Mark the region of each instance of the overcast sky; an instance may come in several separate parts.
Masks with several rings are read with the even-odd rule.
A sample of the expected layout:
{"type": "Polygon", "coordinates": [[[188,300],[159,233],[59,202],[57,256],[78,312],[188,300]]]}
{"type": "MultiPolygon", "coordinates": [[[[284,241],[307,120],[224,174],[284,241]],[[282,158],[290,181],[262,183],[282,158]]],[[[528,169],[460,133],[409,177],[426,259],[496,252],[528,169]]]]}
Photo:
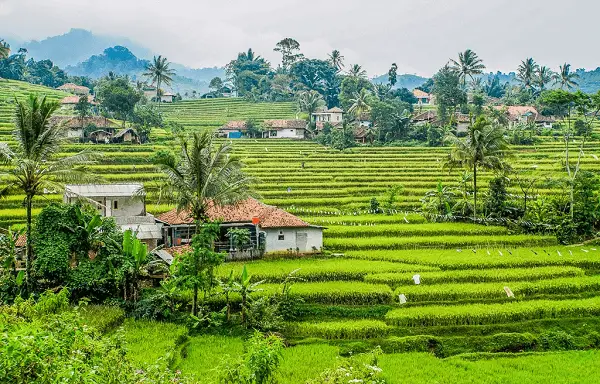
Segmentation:
{"type": "Polygon", "coordinates": [[[276,65],[281,57],[272,50],[276,42],[285,37],[293,37],[300,42],[303,53],[309,57],[324,58],[333,49],[339,49],[345,57],[347,65],[358,63],[368,70],[370,76],[386,72],[392,62],[397,62],[400,72],[430,76],[459,51],[470,48],[476,51],[490,70],[514,71],[522,59],[532,55],[539,63],[555,67],[567,61],[575,68],[596,69],[600,64],[597,20],[600,14],[600,1],[592,0],[428,0],[191,0],[0,0],[0,36],[12,36],[27,40],[62,34],[73,28],[85,28],[95,33],[127,37],[172,60],[193,67],[222,66],[235,57],[237,53],[250,47],[276,65]]]}

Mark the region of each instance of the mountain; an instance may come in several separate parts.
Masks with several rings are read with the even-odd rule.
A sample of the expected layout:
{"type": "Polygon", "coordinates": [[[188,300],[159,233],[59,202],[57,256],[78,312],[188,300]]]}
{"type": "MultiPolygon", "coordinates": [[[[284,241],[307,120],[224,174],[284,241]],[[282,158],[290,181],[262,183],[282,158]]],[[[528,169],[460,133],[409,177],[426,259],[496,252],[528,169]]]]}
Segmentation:
{"type": "MultiPolygon", "coordinates": [[[[402,74],[397,76],[397,82],[394,88],[406,88],[411,90],[420,86],[424,84],[428,79],[424,77],[419,76],[410,74],[402,74]]],[[[388,74],[383,75],[379,76],[372,79],[372,82],[377,84],[384,83],[388,83],[388,74]]]]}
{"type": "MultiPolygon", "coordinates": [[[[65,67],[65,71],[72,76],[85,76],[95,79],[105,76],[112,72],[118,75],[127,75],[134,81],[145,81],[147,80],[143,75],[150,61],[145,59],[140,59],[127,48],[122,46],[116,46],[105,49],[101,54],[92,56],[76,65],[65,67]]],[[[176,76],[173,77],[173,82],[170,88],[173,92],[182,94],[195,92],[202,94],[207,92],[210,80],[216,76],[224,76],[224,70],[221,68],[211,68],[191,69],[179,64],[173,63],[170,67],[176,71],[176,76]]]]}
{"type": "Polygon", "coordinates": [[[13,43],[14,47],[22,47],[28,49],[28,56],[32,57],[36,60],[40,60],[49,59],[61,68],[71,65],[75,65],[102,51],[108,47],[117,46],[126,46],[139,57],[146,58],[151,58],[153,54],[149,49],[135,43],[129,39],[124,37],[116,37],[100,35],[96,35],[89,31],[82,29],[73,29],[62,35],[49,37],[40,41],[34,41],[26,42],[21,44],[13,43]]]}

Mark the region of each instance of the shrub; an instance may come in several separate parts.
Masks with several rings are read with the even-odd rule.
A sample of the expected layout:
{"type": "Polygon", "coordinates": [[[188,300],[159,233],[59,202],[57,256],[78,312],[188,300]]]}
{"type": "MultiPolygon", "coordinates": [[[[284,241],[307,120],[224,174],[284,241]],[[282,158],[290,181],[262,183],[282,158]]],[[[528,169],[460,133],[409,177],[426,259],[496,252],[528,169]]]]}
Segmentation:
{"type": "Polygon", "coordinates": [[[328,339],[361,339],[378,338],[386,336],[390,332],[390,327],[383,322],[378,320],[356,320],[352,321],[325,322],[311,323],[307,322],[293,323],[289,323],[287,331],[294,335],[304,337],[318,337],[328,339]]]}
{"type": "Polygon", "coordinates": [[[569,350],[574,349],[574,344],[575,344],[573,336],[563,331],[549,331],[540,335],[540,343],[544,350],[569,350]]]}

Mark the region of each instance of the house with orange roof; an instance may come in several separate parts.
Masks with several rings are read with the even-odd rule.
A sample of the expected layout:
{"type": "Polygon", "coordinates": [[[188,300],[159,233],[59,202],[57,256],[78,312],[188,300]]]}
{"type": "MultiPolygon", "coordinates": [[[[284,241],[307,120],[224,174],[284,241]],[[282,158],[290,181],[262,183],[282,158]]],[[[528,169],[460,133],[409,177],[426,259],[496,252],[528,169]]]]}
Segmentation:
{"type": "MultiPolygon", "coordinates": [[[[219,205],[209,202],[206,214],[209,220],[220,222],[221,232],[220,239],[215,246],[221,251],[233,251],[233,245],[228,235],[229,229],[246,229],[250,232],[249,248],[270,252],[294,251],[304,253],[321,251],[323,244],[323,227],[312,225],[280,208],[265,204],[253,198],[249,198],[230,205],[219,205]]],[[[163,226],[163,234],[164,244],[167,249],[187,245],[195,232],[196,224],[188,211],[180,211],[174,209],[157,217],[157,221],[163,226]]]]}
{"type": "Polygon", "coordinates": [[[416,99],[417,97],[417,105],[421,106],[422,105],[432,105],[436,104],[434,102],[435,98],[433,95],[423,91],[419,89],[415,89],[412,92],[416,99]]]}
{"type": "Polygon", "coordinates": [[[551,128],[556,121],[556,118],[551,116],[543,116],[534,106],[507,106],[500,105],[492,107],[499,111],[503,111],[507,115],[510,125],[533,123],[544,127],[545,128],[551,128]]]}
{"type": "Polygon", "coordinates": [[[72,83],[67,83],[56,88],[59,90],[72,93],[79,96],[84,95],[88,95],[90,94],[90,90],[88,87],[82,86],[72,83]]]}
{"type": "Polygon", "coordinates": [[[316,126],[317,130],[321,130],[325,123],[329,123],[333,127],[342,125],[344,118],[343,119],[344,111],[340,108],[334,107],[329,109],[324,109],[311,114],[311,120],[316,126]]]}

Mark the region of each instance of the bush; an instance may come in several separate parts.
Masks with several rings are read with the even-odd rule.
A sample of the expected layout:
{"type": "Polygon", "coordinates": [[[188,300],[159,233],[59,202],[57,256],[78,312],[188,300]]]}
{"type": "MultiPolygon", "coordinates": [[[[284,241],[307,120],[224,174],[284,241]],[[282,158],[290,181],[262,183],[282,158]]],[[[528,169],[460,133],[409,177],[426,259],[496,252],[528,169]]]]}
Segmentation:
{"type": "Polygon", "coordinates": [[[489,346],[492,352],[520,352],[534,349],[537,341],[534,335],[527,333],[501,333],[492,336],[487,343],[489,346]]]}
{"type": "Polygon", "coordinates": [[[549,331],[540,335],[540,344],[544,350],[569,350],[574,349],[575,344],[574,339],[571,335],[563,331],[549,331]]]}

